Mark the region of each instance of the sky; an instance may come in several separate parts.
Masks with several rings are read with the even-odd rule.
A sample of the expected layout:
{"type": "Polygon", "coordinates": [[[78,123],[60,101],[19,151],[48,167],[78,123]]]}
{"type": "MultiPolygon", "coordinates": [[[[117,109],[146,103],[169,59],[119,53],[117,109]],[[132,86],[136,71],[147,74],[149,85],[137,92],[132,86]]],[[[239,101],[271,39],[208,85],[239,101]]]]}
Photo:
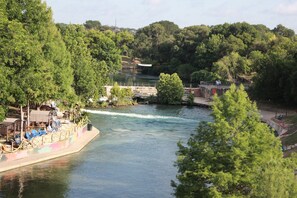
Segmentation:
{"type": "Polygon", "coordinates": [[[105,25],[137,29],[158,21],[164,20],[168,20],[173,22],[181,28],[193,25],[214,25],[226,23],[245,22],[252,24],[263,24],[272,29],[280,24],[292,29],[297,33],[297,0],[43,0],[52,8],[54,20],[57,23],[83,24],[87,20],[96,20],[100,21],[102,25],[105,25]]]}

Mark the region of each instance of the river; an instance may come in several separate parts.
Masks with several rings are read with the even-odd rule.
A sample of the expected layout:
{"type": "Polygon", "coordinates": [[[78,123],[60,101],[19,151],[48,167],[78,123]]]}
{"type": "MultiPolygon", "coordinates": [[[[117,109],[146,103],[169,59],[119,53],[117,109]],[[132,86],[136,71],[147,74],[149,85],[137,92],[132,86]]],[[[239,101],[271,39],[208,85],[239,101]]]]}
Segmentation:
{"type": "Polygon", "coordinates": [[[195,130],[200,121],[210,121],[210,111],[206,109],[194,107],[172,106],[144,105],[135,106],[101,110],[91,110],[91,117],[92,125],[100,129],[101,134],[84,149],[80,153],[45,162],[2,173],[0,173],[0,197],[75,197],[127,197],[131,198],[136,197],[148,198],[155,197],[172,197],[173,190],[169,183],[174,180],[177,170],[174,166],[174,161],[176,160],[177,142],[180,140],[185,142],[195,130]]]}

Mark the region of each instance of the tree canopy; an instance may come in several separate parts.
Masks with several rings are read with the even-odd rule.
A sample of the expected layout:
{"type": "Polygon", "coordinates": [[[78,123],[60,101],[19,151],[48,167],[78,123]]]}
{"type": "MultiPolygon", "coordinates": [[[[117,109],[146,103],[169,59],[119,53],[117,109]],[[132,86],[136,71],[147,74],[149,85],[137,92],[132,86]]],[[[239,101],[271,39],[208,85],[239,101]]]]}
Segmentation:
{"type": "Polygon", "coordinates": [[[296,187],[297,183],[294,174],[294,167],[291,159],[284,159],[282,153],[280,140],[275,137],[273,132],[266,124],[261,123],[260,116],[255,103],[250,101],[242,85],[238,89],[233,84],[230,88],[221,98],[215,97],[212,109],[213,122],[208,123],[204,122],[200,123],[196,133],[188,141],[186,146],[179,142],[178,158],[176,164],[178,168],[178,173],[177,178],[179,183],[173,182],[176,197],[295,197],[297,192],[296,187]]]}
{"type": "Polygon", "coordinates": [[[103,86],[109,81],[109,75],[117,73],[121,68],[121,56],[139,57],[144,63],[153,63],[153,69],[143,69],[147,73],[157,75],[164,73],[172,74],[177,73],[180,78],[187,82],[198,82],[202,80],[213,81],[219,79],[223,82],[237,82],[243,80],[242,76],[252,79],[254,83],[251,90],[254,98],[293,104],[297,104],[297,84],[296,80],[297,72],[296,62],[297,38],[294,31],[285,27],[281,24],[271,30],[263,25],[253,25],[246,23],[223,24],[211,26],[199,25],[181,28],[169,21],[160,21],[136,30],[103,25],[97,20],[87,20],[83,25],[54,24],[51,10],[43,0],[26,0],[22,1],[12,0],[5,0],[0,2],[0,73],[4,78],[0,80],[0,84],[3,85],[0,102],[3,109],[9,104],[21,105],[30,103],[39,104],[49,99],[57,99],[73,101],[79,98],[82,102],[94,97],[95,102],[100,95],[104,94],[103,86]]]}
{"type": "Polygon", "coordinates": [[[95,20],[87,20],[84,24],[85,28],[88,29],[93,29],[100,30],[101,26],[102,26],[100,22],[95,20]]]}
{"type": "Polygon", "coordinates": [[[20,1],[12,0],[10,1],[1,1],[0,8],[0,71],[1,77],[0,84],[2,88],[0,96],[0,119],[4,118],[5,110],[7,105],[20,105],[35,104],[39,105],[50,99],[54,99],[65,100],[69,102],[75,102],[78,96],[84,102],[91,98],[98,99],[103,92],[103,87],[108,81],[109,74],[117,72],[121,68],[120,59],[120,53],[126,51],[130,53],[128,47],[133,40],[128,32],[121,33],[117,38],[109,38],[106,33],[101,31],[100,26],[100,22],[94,21],[87,21],[85,26],[80,25],[54,24],[51,9],[47,7],[46,3],[40,0],[33,1],[29,0],[20,1]]]}
{"type": "Polygon", "coordinates": [[[46,4],[39,1],[25,1],[22,3],[13,0],[11,1],[4,1],[1,5],[2,14],[1,21],[1,30],[0,37],[1,41],[0,48],[1,53],[0,62],[0,70],[5,71],[5,75],[8,81],[5,83],[10,88],[6,90],[6,95],[1,100],[5,101],[5,105],[11,104],[24,105],[29,103],[40,104],[51,98],[68,98],[72,93],[72,71],[70,65],[70,58],[60,34],[52,20],[51,10],[46,7],[46,4]]]}
{"type": "Polygon", "coordinates": [[[133,48],[134,56],[141,58],[145,62],[151,63],[154,65],[153,69],[142,70],[147,74],[159,75],[161,73],[177,73],[186,82],[195,82],[196,78],[191,78],[191,76],[197,76],[197,72],[202,71],[216,77],[216,79],[210,78],[205,78],[211,81],[219,79],[223,82],[239,82],[252,81],[256,84],[253,87],[254,98],[269,100],[291,104],[297,104],[296,90],[295,75],[297,70],[296,55],[297,36],[294,31],[283,26],[279,25],[271,30],[263,25],[252,25],[245,22],[231,24],[227,23],[211,26],[201,25],[186,27],[181,29],[172,22],[164,21],[159,21],[138,29],[135,35],[135,40],[133,48]]]}
{"type": "Polygon", "coordinates": [[[160,75],[160,79],[157,85],[157,96],[160,103],[165,104],[181,104],[183,95],[184,94],[184,90],[182,82],[179,77],[176,73],[172,74],[173,75],[161,73],[160,75]]]}
{"type": "Polygon", "coordinates": [[[87,46],[86,39],[86,35],[87,33],[84,27],[80,25],[69,25],[65,26],[58,26],[61,32],[68,51],[71,53],[71,66],[73,70],[74,76],[73,86],[76,94],[80,97],[84,102],[90,98],[94,98],[94,97],[99,95],[98,90],[100,90],[96,88],[96,84],[95,67],[95,63],[94,65],[95,60],[93,59],[87,46]]]}

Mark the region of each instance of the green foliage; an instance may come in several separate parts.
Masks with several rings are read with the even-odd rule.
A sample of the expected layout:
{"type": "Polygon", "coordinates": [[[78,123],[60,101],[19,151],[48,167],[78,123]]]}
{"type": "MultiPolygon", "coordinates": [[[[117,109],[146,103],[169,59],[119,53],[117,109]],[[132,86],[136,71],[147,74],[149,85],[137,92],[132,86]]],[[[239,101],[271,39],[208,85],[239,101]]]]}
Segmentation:
{"type": "Polygon", "coordinates": [[[178,66],[177,71],[178,75],[183,79],[189,79],[191,75],[195,70],[195,69],[192,65],[188,64],[182,64],[178,66]]]}
{"type": "Polygon", "coordinates": [[[80,25],[67,25],[65,26],[59,26],[61,32],[68,51],[71,53],[71,66],[73,70],[74,76],[74,81],[73,85],[76,95],[82,98],[83,101],[87,101],[90,97],[97,101],[96,95],[97,97],[99,94],[99,90],[96,85],[97,77],[94,70],[96,65],[94,64],[96,60],[93,59],[87,46],[86,39],[86,35],[87,33],[84,27],[80,25]]]}
{"type": "Polygon", "coordinates": [[[157,94],[159,102],[163,104],[179,104],[181,103],[184,92],[184,90],[182,82],[179,77],[176,73],[172,74],[173,75],[161,73],[160,75],[160,79],[157,85],[157,94]]]}
{"type": "Polygon", "coordinates": [[[110,38],[103,33],[95,30],[89,30],[87,34],[87,40],[88,48],[90,49],[91,55],[98,62],[105,62],[100,65],[105,64],[107,68],[107,73],[112,74],[113,74],[118,71],[121,67],[121,60],[120,51],[116,46],[115,42],[110,38]]]}
{"type": "Polygon", "coordinates": [[[187,104],[191,106],[194,105],[194,95],[195,94],[191,93],[187,96],[187,104]]]}
{"type": "Polygon", "coordinates": [[[99,21],[89,20],[88,20],[82,25],[84,25],[86,29],[90,30],[91,29],[100,30],[101,24],[99,21]]]}
{"type": "Polygon", "coordinates": [[[128,31],[120,31],[120,32],[116,34],[115,43],[116,41],[117,46],[120,50],[122,55],[129,56],[133,55],[132,54],[132,47],[134,40],[134,35],[128,31]]]}
{"type": "Polygon", "coordinates": [[[133,103],[132,96],[133,98],[133,93],[131,89],[129,88],[120,88],[120,87],[116,81],[110,91],[111,95],[111,98],[113,102],[113,105],[121,106],[124,105],[132,105],[133,103]]]}
{"type": "Polygon", "coordinates": [[[213,71],[219,75],[221,79],[224,79],[231,82],[235,82],[239,74],[246,74],[250,72],[250,61],[245,58],[240,56],[237,52],[233,52],[229,55],[225,56],[221,59],[213,64],[213,71]]]}
{"type": "Polygon", "coordinates": [[[109,106],[109,103],[107,102],[103,102],[98,105],[102,108],[105,108],[109,106]]]}
{"type": "Polygon", "coordinates": [[[78,126],[84,126],[92,121],[89,120],[89,118],[90,116],[88,112],[82,111],[84,112],[78,112],[79,116],[75,119],[75,124],[76,122],[78,126]]]}
{"type": "Polygon", "coordinates": [[[171,22],[164,22],[160,21],[149,25],[138,30],[135,35],[135,40],[133,50],[135,56],[139,57],[145,62],[149,62],[154,65],[153,69],[144,70],[142,71],[149,74],[158,75],[161,73],[178,73],[183,80],[189,82],[195,78],[189,74],[194,73],[196,78],[209,79],[214,76],[222,81],[239,82],[242,80],[242,76],[257,76],[253,80],[256,84],[254,88],[254,97],[266,100],[272,100],[278,102],[285,102],[289,104],[297,104],[296,60],[297,38],[294,31],[283,26],[279,25],[272,30],[263,25],[251,25],[247,23],[242,23],[226,24],[211,26],[191,26],[180,29],[171,22]],[[214,74],[203,76],[204,71],[208,71],[214,74]],[[202,73],[195,73],[202,70],[202,73]]]}
{"type": "Polygon", "coordinates": [[[279,139],[275,138],[272,132],[266,124],[261,123],[260,116],[255,104],[250,101],[242,85],[238,88],[233,85],[229,89],[221,98],[215,97],[213,105],[213,123],[208,123],[204,122],[200,123],[196,133],[188,140],[187,147],[179,143],[178,159],[176,163],[179,173],[177,176],[179,183],[172,182],[177,197],[293,197],[297,196],[296,185],[296,180],[294,174],[294,169],[295,165],[293,158],[284,159],[281,150],[281,145],[279,139]]]}
{"type": "Polygon", "coordinates": [[[273,32],[281,36],[288,37],[293,37],[295,36],[295,32],[292,30],[287,28],[280,24],[278,25],[277,26],[277,27],[273,29],[273,32]]]}
{"type": "Polygon", "coordinates": [[[254,96],[257,98],[279,102],[284,102],[288,104],[297,104],[297,96],[296,92],[297,80],[297,61],[296,57],[297,49],[297,42],[291,42],[291,40],[287,38],[283,38],[278,40],[278,42],[273,48],[269,50],[267,54],[263,55],[264,56],[259,63],[260,63],[258,74],[255,80],[254,89],[254,96]]]}
{"type": "Polygon", "coordinates": [[[73,81],[72,72],[70,65],[70,58],[60,34],[52,20],[52,14],[44,2],[27,0],[22,2],[13,0],[7,2],[6,9],[8,22],[6,24],[9,31],[1,32],[7,35],[0,38],[5,38],[2,49],[6,51],[3,55],[5,65],[10,68],[13,82],[15,90],[11,90],[16,100],[19,104],[27,104],[28,101],[39,104],[51,98],[56,98],[65,99],[73,95],[73,91],[71,86],[73,81]],[[18,96],[24,96],[23,98],[18,96]]]}
{"type": "Polygon", "coordinates": [[[121,67],[121,53],[131,54],[131,47],[134,37],[128,30],[123,30],[117,35],[101,25],[99,21],[88,21],[83,25],[73,25],[59,24],[56,26],[53,22],[51,9],[49,9],[44,1],[38,0],[34,1],[28,0],[21,1],[15,0],[9,1],[1,1],[0,6],[0,72],[1,78],[0,83],[1,87],[0,100],[0,105],[5,108],[8,105],[26,105],[30,103],[40,104],[50,99],[60,99],[68,103],[73,103],[77,100],[86,102],[89,98],[93,98],[95,102],[104,91],[103,87],[108,81],[109,75],[118,71],[121,67]],[[104,33],[100,30],[106,30],[104,33]]]}
{"type": "Polygon", "coordinates": [[[221,78],[216,74],[212,72],[210,72],[206,70],[201,70],[199,71],[193,72],[191,75],[191,82],[198,83],[200,83],[202,81],[208,82],[212,82],[221,78]]]}
{"type": "Polygon", "coordinates": [[[2,122],[5,118],[6,112],[3,106],[1,104],[0,107],[0,122],[2,122]]]}
{"type": "Polygon", "coordinates": [[[116,81],[110,91],[111,96],[113,97],[117,97],[117,98],[121,97],[121,89],[117,82],[116,81]]]}
{"type": "Polygon", "coordinates": [[[175,24],[169,21],[159,21],[137,30],[119,28],[104,26],[98,21],[88,20],[82,25],[74,25],[58,24],[62,37],[52,19],[52,12],[42,0],[0,1],[0,74],[5,76],[7,81],[0,80],[2,86],[1,105],[14,104],[41,103],[49,99],[60,99],[72,101],[76,100],[76,94],[82,102],[90,98],[97,99],[104,91],[103,87],[109,80],[109,75],[115,73],[121,69],[121,55],[124,55],[141,58],[142,62],[150,63],[154,65],[153,69],[143,70],[144,72],[157,75],[161,73],[178,73],[181,78],[186,81],[199,81],[203,79],[220,79],[226,81],[238,82],[238,76],[255,74],[254,96],[261,99],[297,104],[297,77],[296,61],[297,41],[295,32],[281,25],[271,30],[263,25],[251,25],[247,23],[239,23],[210,26],[203,25],[180,28],[175,24]],[[8,92],[6,87],[11,87],[8,92]]]}
{"type": "Polygon", "coordinates": [[[170,49],[175,40],[173,33],[177,32],[178,26],[168,21],[160,21],[162,22],[157,22],[145,27],[138,30],[135,35],[134,47],[133,49],[135,57],[140,57],[147,61],[157,65],[162,64],[168,64],[172,56],[171,50],[170,49]]]}

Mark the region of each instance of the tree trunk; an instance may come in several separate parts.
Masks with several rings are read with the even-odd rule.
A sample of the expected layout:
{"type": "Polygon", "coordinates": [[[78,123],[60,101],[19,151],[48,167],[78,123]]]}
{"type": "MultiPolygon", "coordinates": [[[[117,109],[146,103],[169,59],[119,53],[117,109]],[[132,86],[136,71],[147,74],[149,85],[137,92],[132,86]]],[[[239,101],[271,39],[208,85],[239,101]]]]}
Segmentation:
{"type": "Polygon", "coordinates": [[[21,112],[21,137],[20,135],[21,142],[23,139],[23,129],[24,125],[23,127],[24,116],[23,111],[23,107],[22,104],[20,108],[21,112]]]}
{"type": "Polygon", "coordinates": [[[27,128],[29,128],[30,124],[30,104],[28,100],[27,109],[27,128]]]}

